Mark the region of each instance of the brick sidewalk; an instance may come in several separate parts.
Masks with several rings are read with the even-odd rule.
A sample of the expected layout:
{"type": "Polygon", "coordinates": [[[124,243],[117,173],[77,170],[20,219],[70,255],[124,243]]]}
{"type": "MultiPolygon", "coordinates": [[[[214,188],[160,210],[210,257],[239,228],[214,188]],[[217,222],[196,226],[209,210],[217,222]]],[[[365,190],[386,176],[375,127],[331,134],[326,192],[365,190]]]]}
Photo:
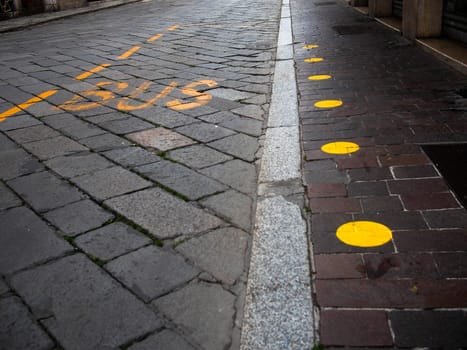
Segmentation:
{"type": "MultiPolygon", "coordinates": [[[[320,310],[319,333],[321,343],[326,346],[411,348],[420,347],[458,348],[467,346],[467,213],[419,144],[467,142],[466,100],[455,92],[467,84],[467,78],[413,46],[398,34],[334,1],[301,1],[292,2],[296,61],[300,98],[300,110],[304,156],[304,175],[310,206],[311,239],[314,255],[316,303],[320,310]],[[385,225],[393,234],[387,243],[369,247],[346,244],[335,236],[340,225],[357,221],[369,221],[385,225]],[[321,150],[322,145],[339,141],[354,142],[360,149],[354,153],[339,155],[326,153],[321,150]],[[314,106],[315,102],[329,99],[343,101],[343,106],[322,110],[314,106]],[[309,80],[308,76],[328,74],[333,78],[325,80],[309,80]],[[303,62],[310,57],[324,58],[318,62],[303,62]],[[317,44],[316,48],[302,48],[306,44],[317,44]]],[[[467,171],[466,159],[459,159],[458,171],[467,171]]]]}

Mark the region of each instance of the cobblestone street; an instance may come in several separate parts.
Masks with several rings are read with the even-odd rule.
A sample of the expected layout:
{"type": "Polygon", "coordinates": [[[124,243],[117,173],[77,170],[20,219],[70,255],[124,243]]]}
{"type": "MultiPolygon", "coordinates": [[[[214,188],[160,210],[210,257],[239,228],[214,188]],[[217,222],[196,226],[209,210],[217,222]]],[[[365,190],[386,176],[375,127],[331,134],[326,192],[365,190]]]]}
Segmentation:
{"type": "Polygon", "coordinates": [[[257,1],[254,6],[236,1],[227,2],[153,1],[143,2],[62,20],[2,35],[0,61],[0,149],[0,227],[0,272],[6,279],[1,281],[1,328],[10,330],[0,335],[1,349],[110,349],[121,347],[132,349],[238,349],[256,193],[258,151],[268,104],[280,8],[280,2],[257,1]]]}
{"type": "MultiPolygon", "coordinates": [[[[404,348],[463,348],[467,346],[467,313],[467,212],[425,152],[424,144],[464,144],[467,140],[467,102],[459,92],[467,83],[466,77],[413,45],[405,38],[357,12],[330,2],[297,0],[292,7],[295,41],[295,58],[300,96],[300,110],[304,156],[303,175],[311,210],[310,223],[315,269],[315,302],[320,308],[319,330],[321,343],[327,347],[338,346],[404,348]],[[322,100],[343,102],[339,108],[317,108],[315,103],[322,100]],[[334,142],[349,142],[342,152],[334,142]],[[331,79],[309,79],[317,75],[329,75],[331,79]],[[363,236],[367,230],[373,232],[373,240],[363,236]],[[319,45],[314,48],[303,48],[305,44],[319,45]],[[310,62],[309,57],[324,59],[310,62]]],[[[466,157],[454,159],[457,171],[465,174],[467,161],[466,157]]]]}
{"type": "Polygon", "coordinates": [[[238,1],[144,0],[30,26],[0,34],[0,350],[150,350],[267,350],[467,348],[467,214],[463,196],[441,166],[443,145],[459,153],[454,169],[465,179],[467,132],[467,77],[397,33],[338,0],[268,0],[238,1]]]}

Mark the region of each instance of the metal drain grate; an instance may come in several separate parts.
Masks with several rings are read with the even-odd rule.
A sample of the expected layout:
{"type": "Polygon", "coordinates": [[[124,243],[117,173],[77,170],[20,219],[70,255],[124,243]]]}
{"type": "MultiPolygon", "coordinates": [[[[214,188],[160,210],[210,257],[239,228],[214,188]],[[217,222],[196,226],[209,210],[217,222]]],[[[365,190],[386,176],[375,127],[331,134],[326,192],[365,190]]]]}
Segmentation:
{"type": "Polygon", "coordinates": [[[467,207],[467,143],[465,144],[430,145],[421,146],[423,149],[430,159],[431,159],[445,179],[464,207],[467,207]]]}
{"type": "Polygon", "coordinates": [[[315,2],[314,5],[317,6],[327,6],[336,5],[336,2],[334,1],[329,1],[325,2],[315,2]]]}
{"type": "Polygon", "coordinates": [[[333,26],[332,29],[336,31],[339,35],[352,35],[368,33],[371,29],[369,26],[363,25],[336,25],[338,26],[333,26]]]}
{"type": "Polygon", "coordinates": [[[459,89],[456,93],[464,98],[467,98],[467,85],[466,87],[459,89]]]}

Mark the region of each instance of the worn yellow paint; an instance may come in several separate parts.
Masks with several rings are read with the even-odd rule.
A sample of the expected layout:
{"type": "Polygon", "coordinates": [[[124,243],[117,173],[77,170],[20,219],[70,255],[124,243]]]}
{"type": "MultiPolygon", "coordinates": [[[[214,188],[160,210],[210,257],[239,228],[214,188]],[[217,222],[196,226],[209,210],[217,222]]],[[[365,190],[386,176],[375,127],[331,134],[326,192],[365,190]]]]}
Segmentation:
{"type": "Polygon", "coordinates": [[[177,25],[173,25],[168,28],[168,31],[173,31],[179,28],[179,27],[178,23],[177,25]]]}
{"type": "Polygon", "coordinates": [[[149,43],[153,42],[159,39],[164,35],[162,34],[157,34],[153,36],[146,41],[149,43]]]}
{"type": "Polygon", "coordinates": [[[308,44],[310,45],[305,45],[301,48],[306,49],[312,49],[320,47],[318,46],[320,45],[312,44],[308,44]]]}
{"type": "Polygon", "coordinates": [[[94,74],[99,72],[112,65],[110,64],[103,64],[98,66],[97,66],[75,77],[76,80],[82,80],[87,78],[94,74]]]}
{"type": "Polygon", "coordinates": [[[118,55],[118,59],[125,59],[129,57],[141,48],[141,46],[136,45],[124,53],[119,56],[118,55]]]}
{"type": "Polygon", "coordinates": [[[190,102],[184,103],[180,100],[176,99],[168,101],[166,105],[170,108],[174,110],[185,110],[194,108],[199,107],[208,103],[212,99],[212,95],[207,93],[203,93],[196,90],[195,87],[202,85],[206,85],[209,87],[213,87],[217,86],[217,82],[210,80],[200,80],[189,84],[182,88],[181,87],[181,92],[184,94],[195,98],[196,102],[190,102]]]}
{"type": "Polygon", "coordinates": [[[344,103],[340,100],[322,100],[315,103],[314,106],[318,108],[335,108],[340,106],[344,103]]]}
{"type": "Polygon", "coordinates": [[[7,118],[30,107],[36,103],[40,102],[56,93],[58,91],[56,90],[48,90],[30,99],[23,103],[17,105],[0,114],[0,122],[2,122],[7,118]]]}
{"type": "Polygon", "coordinates": [[[324,60],[324,58],[316,57],[311,57],[313,58],[308,58],[304,59],[304,62],[313,63],[320,62],[324,60]]]}
{"type": "Polygon", "coordinates": [[[136,97],[150,86],[153,82],[145,82],[138,87],[127,97],[122,98],[117,105],[117,109],[124,111],[130,111],[144,109],[151,106],[160,99],[166,97],[171,92],[175,89],[178,84],[176,82],[172,82],[166,87],[157,95],[146,102],[135,105],[130,105],[130,98],[134,98],[136,97]]]}
{"type": "MultiPolygon", "coordinates": [[[[114,93],[119,93],[128,88],[128,84],[123,82],[116,82],[104,81],[96,84],[94,88],[75,95],[69,100],[54,108],[69,111],[81,111],[99,107],[119,97],[114,93]]],[[[141,84],[130,93],[124,97],[120,98],[117,103],[117,109],[124,112],[144,109],[150,107],[159,100],[166,97],[178,86],[178,82],[172,82],[159,93],[152,98],[145,102],[138,101],[136,98],[147,90],[153,83],[147,80],[141,84]]],[[[204,92],[200,92],[195,89],[197,86],[204,85],[211,87],[217,86],[217,82],[210,80],[199,80],[186,85],[180,91],[187,96],[194,97],[195,102],[187,102],[185,103],[178,99],[174,99],[167,102],[167,106],[175,110],[186,110],[204,105],[212,99],[212,95],[204,92]]]]}
{"type": "Polygon", "coordinates": [[[321,149],[324,152],[330,154],[348,154],[352,153],[357,152],[360,148],[358,144],[352,142],[348,142],[340,141],[341,142],[336,142],[328,143],[322,146],[321,149]]]}
{"type": "Polygon", "coordinates": [[[344,243],[351,246],[362,247],[374,247],[384,245],[392,239],[392,231],[386,226],[377,222],[365,221],[353,221],[342,225],[337,229],[336,234],[337,238],[344,243]]]}
{"type": "Polygon", "coordinates": [[[332,76],[330,75],[311,75],[313,76],[309,76],[308,79],[313,81],[326,80],[332,78],[332,76]]]}
{"type": "MultiPolygon", "coordinates": [[[[56,107],[56,109],[62,109],[68,111],[80,111],[94,108],[99,107],[108,102],[116,97],[112,91],[98,90],[88,90],[80,94],[82,95],[75,94],[71,99],[56,107]],[[86,97],[90,98],[95,96],[99,101],[84,101],[86,97]]],[[[113,92],[120,92],[128,87],[128,83],[118,82],[100,82],[95,85],[97,88],[101,88],[105,86],[113,85],[117,86],[116,87],[113,92]]]]}

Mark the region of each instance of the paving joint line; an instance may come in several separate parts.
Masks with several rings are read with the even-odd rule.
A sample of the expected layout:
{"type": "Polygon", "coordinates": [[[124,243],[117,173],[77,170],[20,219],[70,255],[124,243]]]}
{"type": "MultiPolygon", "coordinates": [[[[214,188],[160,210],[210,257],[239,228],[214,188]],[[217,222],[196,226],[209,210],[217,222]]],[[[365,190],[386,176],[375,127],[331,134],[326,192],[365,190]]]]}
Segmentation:
{"type": "Polygon", "coordinates": [[[245,350],[280,349],[307,349],[312,347],[314,342],[314,322],[311,284],[310,261],[306,223],[299,205],[292,203],[286,197],[298,194],[304,196],[304,191],[301,179],[301,153],[299,131],[297,84],[295,75],[292,28],[289,0],[283,0],[282,4],[276,55],[273,86],[258,183],[258,197],[246,297],[240,349],[245,350]]]}

